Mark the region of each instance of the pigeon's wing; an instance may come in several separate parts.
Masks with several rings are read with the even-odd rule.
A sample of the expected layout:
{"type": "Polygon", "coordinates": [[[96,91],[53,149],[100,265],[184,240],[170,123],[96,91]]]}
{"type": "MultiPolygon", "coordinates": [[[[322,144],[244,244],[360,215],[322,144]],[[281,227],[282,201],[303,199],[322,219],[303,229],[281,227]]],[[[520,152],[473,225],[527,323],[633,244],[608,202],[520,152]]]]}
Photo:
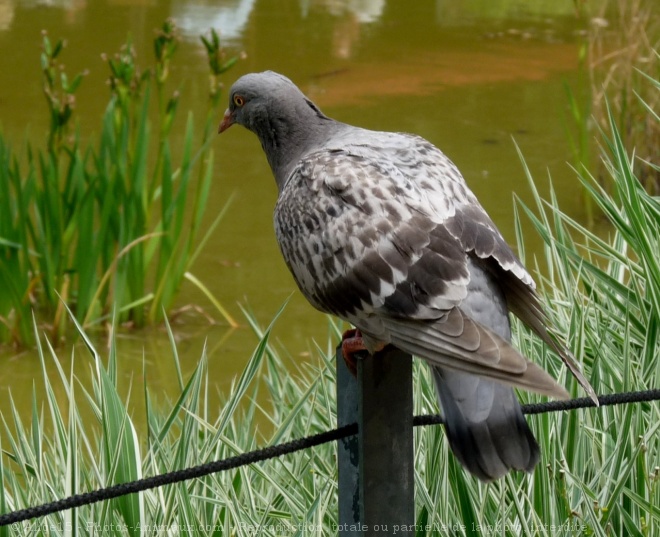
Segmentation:
{"type": "Polygon", "coordinates": [[[382,144],[374,146],[357,145],[322,150],[303,158],[293,170],[279,196],[274,215],[276,235],[284,257],[303,293],[317,308],[345,318],[358,313],[363,316],[379,314],[412,319],[436,319],[465,299],[469,277],[464,249],[443,223],[454,214],[455,205],[451,198],[461,194],[448,192],[450,167],[425,165],[425,179],[419,179],[421,165],[382,144]]]}
{"type": "Polygon", "coordinates": [[[479,228],[476,236],[468,236],[467,209],[474,205],[485,215],[454,165],[434,146],[418,137],[383,134],[381,140],[371,135],[368,143],[329,148],[307,156],[294,169],[281,192],[275,212],[275,227],[282,253],[302,292],[318,309],[335,314],[355,324],[374,343],[392,343],[437,365],[480,375],[554,396],[565,397],[566,393],[544,371],[528,361],[498,335],[463,314],[459,305],[466,295],[469,278],[466,256],[483,253],[529,288],[532,280],[493,226],[489,233],[479,228]]]}
{"type": "Polygon", "coordinates": [[[598,404],[597,394],[582,373],[576,360],[568,348],[555,338],[548,330],[549,321],[535,289],[534,281],[505,241],[486,212],[474,198],[472,202],[458,205],[453,216],[444,223],[450,233],[458,239],[465,251],[470,252],[477,258],[485,269],[492,273],[502,288],[510,311],[520,319],[560,356],[569,369],[593,401],[598,404]]]}

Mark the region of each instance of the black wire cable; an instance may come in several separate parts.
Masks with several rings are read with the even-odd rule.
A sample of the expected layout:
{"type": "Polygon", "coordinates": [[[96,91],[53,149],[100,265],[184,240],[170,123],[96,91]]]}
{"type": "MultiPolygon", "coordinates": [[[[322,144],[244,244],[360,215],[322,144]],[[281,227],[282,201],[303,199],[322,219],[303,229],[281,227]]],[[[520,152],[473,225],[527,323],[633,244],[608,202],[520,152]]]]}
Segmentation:
{"type": "MultiPolygon", "coordinates": [[[[526,415],[536,415],[546,413],[596,407],[595,403],[588,397],[572,399],[552,401],[522,405],[522,412],[526,415]]],[[[619,393],[599,396],[598,399],[601,407],[623,404],[646,402],[660,400],[660,389],[651,389],[653,390],[638,391],[619,393]]],[[[426,415],[413,417],[413,426],[422,426],[439,424],[443,423],[442,416],[438,415],[426,415]]]]}
{"type": "MultiPolygon", "coordinates": [[[[0,527],[14,524],[34,518],[119,497],[224,471],[271,459],[355,435],[358,431],[357,422],[348,425],[292,441],[260,449],[225,459],[208,463],[185,469],[162,474],[75,495],[49,503],[23,509],[0,515],[0,527]]],[[[523,413],[530,415],[595,407],[595,403],[588,397],[562,401],[556,401],[523,405],[523,413]]],[[[660,389],[630,392],[599,396],[600,406],[636,403],[660,400],[660,389]]],[[[441,416],[437,415],[414,416],[413,426],[423,426],[443,423],[441,416]]]]}
{"type": "Polygon", "coordinates": [[[303,438],[241,454],[236,456],[184,469],[157,475],[126,483],[119,484],[85,493],[78,494],[56,501],[8,513],[0,516],[0,527],[62,511],[73,508],[87,505],[154,488],[245,466],[320,445],[356,434],[358,430],[357,422],[346,426],[303,438]]]}

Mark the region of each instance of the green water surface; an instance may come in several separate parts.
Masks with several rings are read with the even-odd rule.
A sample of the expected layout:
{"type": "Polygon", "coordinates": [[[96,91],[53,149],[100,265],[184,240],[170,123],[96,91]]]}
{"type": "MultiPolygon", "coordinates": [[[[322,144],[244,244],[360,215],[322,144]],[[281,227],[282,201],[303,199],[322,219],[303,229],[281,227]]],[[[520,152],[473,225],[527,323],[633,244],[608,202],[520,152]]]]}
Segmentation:
{"type": "MultiPolygon", "coordinates": [[[[108,99],[107,69],[100,55],[116,51],[130,33],[141,64],[149,64],[154,30],[172,16],[182,29],[184,38],[172,67],[171,81],[181,81],[182,107],[193,109],[201,129],[208,82],[204,51],[198,37],[212,26],[218,29],[228,52],[246,55],[226,76],[226,86],[245,72],[273,69],[288,75],[333,118],[374,129],[416,132],[436,144],[454,161],[508,240],[513,243],[513,193],[528,201],[531,195],[513,141],[519,145],[542,191],[546,192],[550,172],[562,207],[579,218],[582,210],[577,182],[567,163],[572,160],[565,130],[571,128],[564,84],[576,86],[579,50],[588,21],[576,16],[574,1],[466,1],[462,2],[229,0],[177,2],[71,0],[47,2],[0,0],[0,122],[4,135],[18,148],[27,137],[35,144],[44,143],[48,117],[39,79],[40,31],[47,30],[52,39],[67,38],[65,61],[69,73],[90,69],[76,100],[81,131],[93,138],[98,132],[101,115],[108,99]]],[[[205,317],[190,309],[172,321],[185,373],[192,371],[206,345],[216,392],[225,391],[248,359],[257,342],[237,304],[246,305],[264,325],[288,298],[289,302],[272,335],[294,362],[315,361],[313,339],[326,346],[328,321],[304,302],[280,257],[272,229],[272,210],[277,192],[257,139],[237,126],[214,141],[216,172],[206,219],[209,224],[231,194],[234,198],[223,222],[192,270],[243,325],[235,331],[226,326],[205,297],[188,283],[182,290],[178,306],[198,305],[220,322],[210,327],[205,317]]],[[[147,362],[149,386],[160,397],[175,396],[176,386],[166,333],[162,326],[138,331],[122,330],[118,337],[120,369],[127,385],[141,389],[143,360],[147,362]]],[[[29,412],[32,385],[40,386],[38,361],[34,349],[3,349],[0,355],[0,411],[7,413],[10,389],[21,411],[29,412]]],[[[77,348],[75,371],[84,379],[89,368],[88,354],[77,348]]],[[[543,254],[538,238],[529,230],[527,252],[543,254]]],[[[72,345],[64,344],[59,352],[68,371],[72,345]]]]}

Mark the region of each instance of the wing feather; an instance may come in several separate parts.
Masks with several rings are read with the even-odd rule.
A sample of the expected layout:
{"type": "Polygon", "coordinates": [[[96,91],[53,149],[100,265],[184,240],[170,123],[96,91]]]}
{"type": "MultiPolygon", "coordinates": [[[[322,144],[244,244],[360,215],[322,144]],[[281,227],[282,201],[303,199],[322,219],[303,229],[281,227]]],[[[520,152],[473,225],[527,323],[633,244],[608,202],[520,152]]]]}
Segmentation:
{"type": "MultiPolygon", "coordinates": [[[[438,329],[439,324],[427,324],[396,319],[387,319],[385,325],[391,335],[391,342],[398,348],[425,359],[434,365],[485,377],[516,387],[561,399],[569,398],[568,393],[544,370],[524,357],[510,345],[495,334],[477,323],[470,322],[471,327],[478,331],[480,343],[473,352],[456,343],[461,339],[448,337],[438,329]]],[[[470,337],[475,338],[474,332],[470,337]]]]}

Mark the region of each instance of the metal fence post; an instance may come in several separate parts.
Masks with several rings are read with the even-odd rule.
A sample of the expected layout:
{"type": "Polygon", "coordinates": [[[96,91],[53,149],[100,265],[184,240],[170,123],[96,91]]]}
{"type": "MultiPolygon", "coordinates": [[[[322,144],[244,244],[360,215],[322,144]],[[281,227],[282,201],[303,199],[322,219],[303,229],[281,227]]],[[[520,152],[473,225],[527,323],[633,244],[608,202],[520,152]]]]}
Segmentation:
{"type": "Polygon", "coordinates": [[[412,357],[390,346],[374,356],[358,361],[358,376],[356,380],[348,370],[338,348],[337,361],[338,427],[357,421],[359,431],[357,437],[341,440],[338,445],[339,499],[339,535],[357,537],[392,535],[414,535],[414,467],[412,389],[412,357]]]}
{"type": "MultiPolygon", "coordinates": [[[[360,515],[359,490],[358,435],[338,440],[338,519],[339,529],[338,534],[344,537],[361,537],[362,533],[358,528],[361,520],[360,515]]],[[[338,427],[358,422],[358,387],[357,380],[350,372],[343,359],[340,345],[337,350],[336,357],[337,381],[337,423],[338,427]]]]}

